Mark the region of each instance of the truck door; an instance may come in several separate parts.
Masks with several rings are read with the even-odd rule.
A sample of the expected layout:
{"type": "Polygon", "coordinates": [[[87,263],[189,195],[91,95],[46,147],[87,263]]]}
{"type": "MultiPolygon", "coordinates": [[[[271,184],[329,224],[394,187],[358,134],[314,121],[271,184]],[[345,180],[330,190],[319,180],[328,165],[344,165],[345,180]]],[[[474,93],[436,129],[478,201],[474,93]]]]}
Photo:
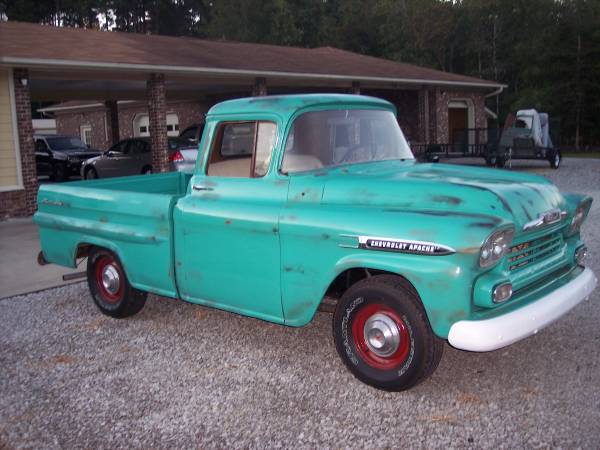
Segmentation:
{"type": "Polygon", "coordinates": [[[205,173],[197,173],[191,180],[192,190],[187,196],[179,200],[174,212],[175,232],[175,270],[180,296],[186,300],[216,307],[283,324],[280,277],[279,215],[287,196],[287,181],[278,176],[270,166],[272,152],[278,131],[275,121],[219,121],[213,125],[206,138],[209,142],[206,169],[205,173]]]}

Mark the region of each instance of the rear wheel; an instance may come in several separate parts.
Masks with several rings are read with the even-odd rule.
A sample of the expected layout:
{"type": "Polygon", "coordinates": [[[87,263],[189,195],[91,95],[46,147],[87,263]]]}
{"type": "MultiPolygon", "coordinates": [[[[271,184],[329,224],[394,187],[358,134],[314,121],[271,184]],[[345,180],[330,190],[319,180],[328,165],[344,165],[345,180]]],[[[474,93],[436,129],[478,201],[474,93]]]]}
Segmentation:
{"type": "Polygon", "coordinates": [[[350,288],[339,301],[333,319],[333,329],[335,342],[338,353],[349,370],[360,380],[379,389],[394,391],[404,390],[414,386],[424,380],[432,374],[442,357],[444,342],[434,334],[418,297],[412,288],[400,277],[388,275],[379,275],[361,281],[350,288]]]}
{"type": "Polygon", "coordinates": [[[131,316],[140,311],[145,304],[147,293],[133,288],[129,283],[121,262],[115,254],[105,249],[99,248],[93,248],[88,256],[87,275],[88,285],[95,304],[103,314],[116,318],[123,318],[131,316]]]}

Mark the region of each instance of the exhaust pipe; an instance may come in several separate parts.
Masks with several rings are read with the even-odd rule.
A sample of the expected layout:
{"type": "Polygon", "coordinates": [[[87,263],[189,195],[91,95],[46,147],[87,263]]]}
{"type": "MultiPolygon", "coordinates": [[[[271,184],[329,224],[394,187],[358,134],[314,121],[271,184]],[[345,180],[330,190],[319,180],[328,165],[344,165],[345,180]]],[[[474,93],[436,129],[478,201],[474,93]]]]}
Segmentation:
{"type": "Polygon", "coordinates": [[[87,274],[85,271],[84,272],[80,272],[68,274],[63,275],[62,277],[63,281],[69,281],[77,279],[86,278],[87,274]]]}

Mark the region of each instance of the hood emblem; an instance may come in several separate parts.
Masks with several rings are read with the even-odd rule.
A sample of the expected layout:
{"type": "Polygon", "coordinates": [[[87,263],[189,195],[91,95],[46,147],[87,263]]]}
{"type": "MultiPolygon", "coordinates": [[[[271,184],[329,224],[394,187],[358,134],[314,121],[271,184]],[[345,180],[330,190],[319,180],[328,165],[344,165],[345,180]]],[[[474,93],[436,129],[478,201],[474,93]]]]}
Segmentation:
{"type": "Polygon", "coordinates": [[[538,218],[526,223],[523,227],[523,230],[526,231],[538,228],[560,222],[567,215],[567,211],[562,211],[559,209],[553,209],[539,214],[538,218]]]}
{"type": "Polygon", "coordinates": [[[440,244],[432,242],[399,239],[383,237],[345,235],[341,237],[354,238],[358,240],[358,245],[339,244],[343,247],[360,248],[369,250],[373,250],[404,253],[413,254],[438,256],[447,255],[455,253],[453,248],[440,244]]]}

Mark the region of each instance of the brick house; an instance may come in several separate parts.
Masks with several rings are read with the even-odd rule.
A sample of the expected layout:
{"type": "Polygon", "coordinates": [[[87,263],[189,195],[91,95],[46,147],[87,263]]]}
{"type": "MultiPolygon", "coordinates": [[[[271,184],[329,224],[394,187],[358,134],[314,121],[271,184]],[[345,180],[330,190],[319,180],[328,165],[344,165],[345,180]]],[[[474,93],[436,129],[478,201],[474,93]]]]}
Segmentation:
{"type": "Polygon", "coordinates": [[[37,180],[32,132],[31,101],[57,102],[53,107],[44,108],[46,114],[55,116],[57,133],[81,136],[94,147],[103,149],[122,138],[137,135],[150,135],[152,146],[154,171],[164,171],[168,166],[167,137],[198,121],[209,107],[221,100],[236,97],[308,92],[347,92],[377,96],[391,101],[398,109],[398,120],[414,148],[423,143],[453,143],[455,131],[462,128],[484,128],[490,111],[485,108],[485,99],[499,94],[505,86],[499,83],[363,55],[329,47],[303,48],[79,29],[65,28],[7,21],[0,23],[0,218],[32,214],[35,210],[37,180]]]}
{"type": "MultiPolygon", "coordinates": [[[[56,134],[62,135],[77,136],[92,148],[103,150],[108,149],[113,143],[109,135],[106,107],[103,103],[93,102],[70,101],[39,109],[38,111],[54,117],[56,121],[56,134]]],[[[166,102],[166,124],[168,136],[178,136],[180,132],[189,126],[201,122],[205,114],[211,106],[208,102],[187,100],[187,101],[166,102]]],[[[147,105],[140,101],[117,101],[119,128],[119,138],[124,139],[134,137],[150,137],[149,126],[149,117],[147,105]]]]}

